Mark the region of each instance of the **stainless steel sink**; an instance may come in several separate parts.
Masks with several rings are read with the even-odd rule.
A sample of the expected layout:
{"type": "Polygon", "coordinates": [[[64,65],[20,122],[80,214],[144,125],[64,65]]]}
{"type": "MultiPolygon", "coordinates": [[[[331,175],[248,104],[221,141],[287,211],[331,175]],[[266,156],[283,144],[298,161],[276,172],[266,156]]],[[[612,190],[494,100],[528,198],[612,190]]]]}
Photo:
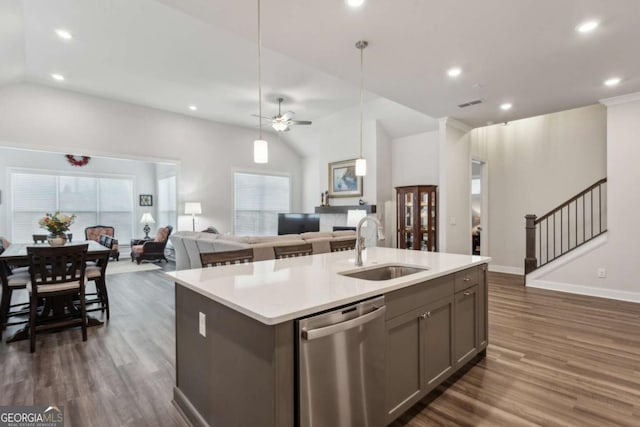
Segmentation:
{"type": "Polygon", "coordinates": [[[429,270],[427,267],[417,267],[402,265],[384,265],[379,267],[340,272],[339,274],[348,277],[374,281],[382,281],[394,279],[429,270]]]}

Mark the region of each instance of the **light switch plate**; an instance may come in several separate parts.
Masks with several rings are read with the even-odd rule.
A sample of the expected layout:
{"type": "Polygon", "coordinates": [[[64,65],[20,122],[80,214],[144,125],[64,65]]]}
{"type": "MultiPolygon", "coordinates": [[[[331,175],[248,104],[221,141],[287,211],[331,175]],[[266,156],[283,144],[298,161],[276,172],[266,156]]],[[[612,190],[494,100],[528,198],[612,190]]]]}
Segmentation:
{"type": "Polygon", "coordinates": [[[200,312],[199,313],[199,333],[204,337],[206,337],[206,316],[204,313],[200,312]]]}

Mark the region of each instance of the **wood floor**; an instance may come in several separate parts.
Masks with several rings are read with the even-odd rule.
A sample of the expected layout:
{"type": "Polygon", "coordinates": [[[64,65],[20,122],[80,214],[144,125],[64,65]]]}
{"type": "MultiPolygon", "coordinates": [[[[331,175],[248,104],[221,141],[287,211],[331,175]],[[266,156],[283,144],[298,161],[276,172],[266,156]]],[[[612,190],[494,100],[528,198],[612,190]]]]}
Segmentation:
{"type": "MultiPolygon", "coordinates": [[[[402,416],[393,426],[435,426],[439,425],[486,426],[589,426],[640,425],[640,305],[533,289],[523,289],[517,277],[491,273],[489,277],[489,319],[490,341],[487,356],[462,375],[452,379],[402,416]]],[[[83,343],[78,329],[38,337],[36,354],[29,354],[28,341],[0,345],[0,405],[64,404],[67,426],[184,426],[170,401],[174,382],[174,303],[173,284],[158,271],[109,275],[109,294],[112,306],[110,323],[89,329],[88,341],[83,343]]]]}

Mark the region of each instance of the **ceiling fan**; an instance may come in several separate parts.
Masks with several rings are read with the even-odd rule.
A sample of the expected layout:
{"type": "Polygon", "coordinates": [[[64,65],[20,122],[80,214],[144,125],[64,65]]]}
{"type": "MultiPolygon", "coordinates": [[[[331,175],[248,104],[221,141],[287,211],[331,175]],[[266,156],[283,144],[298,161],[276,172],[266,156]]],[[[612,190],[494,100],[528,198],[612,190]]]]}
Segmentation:
{"type": "Polygon", "coordinates": [[[281,105],[284,100],[281,96],[278,100],[278,114],[273,117],[267,117],[255,115],[252,116],[259,117],[263,119],[271,121],[271,125],[274,130],[278,132],[284,132],[289,131],[291,125],[311,125],[313,121],[292,120],[296,113],[289,111],[283,114],[281,112],[281,105]]]}

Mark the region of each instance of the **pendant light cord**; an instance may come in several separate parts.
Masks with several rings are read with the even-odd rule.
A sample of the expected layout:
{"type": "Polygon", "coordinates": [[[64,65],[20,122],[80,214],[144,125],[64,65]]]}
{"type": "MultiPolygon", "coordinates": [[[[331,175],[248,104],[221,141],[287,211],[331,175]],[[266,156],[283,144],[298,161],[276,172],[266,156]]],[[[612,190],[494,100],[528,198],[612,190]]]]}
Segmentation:
{"type": "Polygon", "coordinates": [[[363,69],[363,51],[366,45],[362,44],[360,47],[360,53],[361,51],[360,58],[360,154],[359,158],[362,159],[363,157],[362,150],[363,152],[363,82],[364,78],[363,69]]]}
{"type": "Polygon", "coordinates": [[[259,93],[259,139],[261,140],[263,139],[262,134],[262,96],[261,73],[261,50],[262,45],[261,36],[261,0],[258,0],[258,71],[259,93]]]}

